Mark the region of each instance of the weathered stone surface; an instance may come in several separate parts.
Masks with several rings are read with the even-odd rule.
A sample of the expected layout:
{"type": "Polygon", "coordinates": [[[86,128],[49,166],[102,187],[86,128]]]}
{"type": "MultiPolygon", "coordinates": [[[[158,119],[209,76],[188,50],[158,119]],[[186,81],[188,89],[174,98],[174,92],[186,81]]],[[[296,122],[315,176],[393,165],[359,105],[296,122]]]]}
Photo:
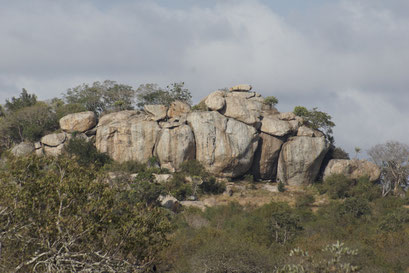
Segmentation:
{"type": "Polygon", "coordinates": [[[253,162],[252,173],[256,179],[270,180],[274,180],[276,176],[277,170],[278,159],[283,142],[277,138],[264,133],[260,133],[260,137],[257,150],[256,150],[253,162]]]}
{"type": "Polygon", "coordinates": [[[59,122],[60,124],[61,129],[67,132],[84,132],[92,128],[96,125],[97,119],[95,113],[91,111],[86,111],[88,112],[83,112],[70,114],[61,118],[59,122]]]}
{"type": "Polygon", "coordinates": [[[226,103],[225,108],[220,112],[227,117],[233,118],[237,120],[241,121],[249,125],[258,127],[260,122],[260,117],[262,108],[262,104],[257,101],[252,100],[243,98],[239,96],[227,96],[225,99],[226,103]]]}
{"type": "Polygon", "coordinates": [[[49,146],[45,146],[43,147],[43,151],[45,155],[53,156],[57,156],[61,155],[64,149],[64,145],[62,143],[61,145],[54,147],[49,146]]]}
{"type": "Polygon", "coordinates": [[[35,151],[35,147],[33,143],[29,142],[23,142],[15,146],[11,149],[11,153],[15,156],[24,156],[32,153],[35,151]]]}
{"type": "Polygon", "coordinates": [[[63,132],[61,133],[56,133],[47,135],[42,137],[41,139],[41,143],[48,146],[53,147],[55,147],[59,145],[64,143],[67,139],[67,134],[63,132]]]}
{"type": "Polygon", "coordinates": [[[230,88],[229,91],[242,91],[247,92],[251,90],[252,88],[252,86],[247,84],[239,84],[241,85],[237,85],[230,88]]]}
{"type": "Polygon", "coordinates": [[[270,116],[270,115],[264,117],[261,122],[261,131],[265,133],[269,134],[273,136],[284,136],[289,134],[293,131],[293,127],[291,125],[288,121],[281,120],[279,119],[275,116],[270,116]]]}
{"type": "Polygon", "coordinates": [[[364,176],[369,176],[370,181],[374,182],[379,180],[381,173],[379,167],[375,164],[371,162],[365,160],[351,159],[353,160],[341,159],[334,159],[330,160],[324,172],[324,180],[331,175],[336,174],[340,174],[344,175],[349,178],[353,179],[357,179],[364,176]]]}
{"type": "Polygon", "coordinates": [[[206,169],[211,173],[217,176],[230,177],[236,177],[242,175],[250,169],[253,159],[254,153],[257,147],[258,137],[256,129],[243,123],[233,119],[229,119],[217,112],[212,111],[210,112],[193,112],[188,115],[188,123],[192,128],[195,136],[196,144],[196,159],[203,164],[206,169]]]}
{"type": "MultiPolygon", "coordinates": [[[[137,117],[141,119],[145,115],[139,111],[135,110],[124,110],[126,111],[115,112],[104,115],[100,118],[98,123],[98,127],[117,121],[123,121],[137,117]]],[[[148,120],[148,118],[146,115],[146,120],[148,120]]]]}
{"type": "MultiPolygon", "coordinates": [[[[243,92],[237,91],[234,91],[227,93],[226,96],[231,97],[231,96],[238,97],[245,99],[249,99],[255,97],[255,92],[243,92]]],[[[264,99],[263,100],[264,102],[264,99]]]]}
{"type": "Polygon", "coordinates": [[[223,108],[225,105],[225,92],[223,91],[216,91],[212,93],[205,99],[205,103],[207,107],[211,110],[217,111],[223,109],[223,108]]]}
{"type": "Polygon", "coordinates": [[[324,137],[311,137],[302,136],[298,137],[292,137],[284,144],[280,153],[278,167],[277,176],[280,181],[289,185],[302,185],[311,184],[316,179],[323,159],[327,151],[329,146],[324,137]]]}
{"type": "Polygon", "coordinates": [[[160,129],[159,125],[155,122],[146,120],[146,115],[137,115],[126,113],[118,114],[108,123],[104,120],[104,125],[98,124],[96,139],[96,146],[99,151],[106,153],[111,156],[115,160],[121,162],[132,160],[144,163],[148,161],[149,158],[153,156],[153,149],[157,139],[160,129]],[[120,119],[120,117],[125,117],[125,119],[120,119]]]}
{"type": "Polygon", "coordinates": [[[144,106],[144,110],[147,114],[148,113],[152,120],[157,121],[165,119],[167,115],[167,112],[168,108],[164,105],[146,105],[144,106]]]}
{"type": "Polygon", "coordinates": [[[318,137],[323,137],[324,135],[323,133],[317,130],[312,129],[306,126],[303,126],[299,127],[297,132],[297,136],[301,136],[318,137]]]}
{"type": "Polygon", "coordinates": [[[172,118],[180,116],[187,113],[191,112],[191,108],[190,105],[184,102],[180,101],[176,101],[172,102],[167,113],[168,117],[172,118]]]}
{"type": "Polygon", "coordinates": [[[285,113],[280,113],[278,116],[279,119],[288,121],[293,120],[295,120],[296,116],[293,112],[283,112],[285,113]]]}
{"type": "Polygon", "coordinates": [[[191,160],[195,159],[195,141],[193,133],[191,128],[187,125],[183,125],[170,129],[162,129],[159,135],[157,143],[154,152],[157,157],[162,168],[166,168],[172,171],[178,170],[180,166],[184,161],[191,160]]]}

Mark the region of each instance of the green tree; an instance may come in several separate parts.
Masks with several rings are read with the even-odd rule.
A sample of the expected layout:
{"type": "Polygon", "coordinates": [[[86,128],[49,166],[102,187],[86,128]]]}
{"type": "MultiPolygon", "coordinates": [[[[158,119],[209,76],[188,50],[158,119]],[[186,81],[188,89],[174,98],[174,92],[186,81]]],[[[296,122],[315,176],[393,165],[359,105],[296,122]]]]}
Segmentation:
{"type": "Polygon", "coordinates": [[[334,139],[332,135],[333,132],[332,129],[335,125],[335,123],[331,120],[332,118],[330,115],[324,112],[320,111],[316,107],[310,110],[309,111],[306,107],[300,106],[296,106],[293,111],[294,114],[303,118],[307,126],[308,126],[313,129],[318,130],[322,130],[326,136],[328,140],[332,143],[334,143],[334,139]]]}
{"type": "Polygon", "coordinates": [[[88,166],[79,165],[76,161],[64,156],[58,158],[29,156],[9,159],[5,168],[0,169],[1,180],[0,187],[0,240],[2,248],[0,259],[0,271],[7,272],[140,272],[155,261],[156,254],[167,242],[166,235],[170,227],[169,223],[162,210],[154,207],[147,208],[143,204],[123,198],[126,188],[109,185],[98,170],[92,164],[88,166]]]}
{"type": "Polygon", "coordinates": [[[178,100],[191,104],[191,100],[192,96],[188,89],[184,88],[184,81],[179,83],[173,83],[169,85],[164,89],[160,87],[156,84],[144,84],[140,85],[136,92],[137,92],[137,101],[138,99],[137,107],[142,107],[145,105],[153,104],[157,104],[170,105],[173,101],[178,100]]]}
{"type": "Polygon", "coordinates": [[[34,94],[28,94],[27,90],[23,88],[21,93],[19,97],[18,98],[14,97],[11,98],[11,100],[6,99],[6,102],[5,107],[7,111],[13,112],[23,108],[35,105],[37,102],[37,96],[34,94]]]}
{"type": "Polygon", "coordinates": [[[116,111],[133,109],[133,107],[135,96],[135,90],[130,86],[116,83],[115,81],[106,80],[102,83],[98,81],[93,83],[92,85],[84,84],[68,89],[66,93],[63,96],[65,100],[68,104],[78,104],[83,106],[87,111],[93,111],[98,114],[99,114],[105,111],[116,111]]]}
{"type": "Polygon", "coordinates": [[[278,99],[274,96],[267,96],[269,97],[265,97],[264,102],[266,104],[274,106],[279,103],[278,99]]]}

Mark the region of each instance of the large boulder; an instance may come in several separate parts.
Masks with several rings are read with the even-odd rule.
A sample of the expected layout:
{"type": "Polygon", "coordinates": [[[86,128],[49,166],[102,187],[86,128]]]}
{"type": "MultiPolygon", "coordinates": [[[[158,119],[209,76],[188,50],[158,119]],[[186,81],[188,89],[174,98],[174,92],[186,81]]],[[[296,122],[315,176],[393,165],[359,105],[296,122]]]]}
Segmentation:
{"type": "Polygon", "coordinates": [[[216,111],[223,109],[223,108],[225,105],[225,92],[223,91],[216,91],[212,93],[206,98],[204,102],[207,107],[211,110],[216,111]]]}
{"type": "Polygon", "coordinates": [[[35,147],[33,143],[29,142],[23,142],[15,146],[11,149],[11,153],[15,156],[24,156],[32,153],[35,151],[35,147]]]}
{"type": "Polygon", "coordinates": [[[48,146],[44,146],[43,148],[43,152],[45,155],[52,156],[58,156],[62,154],[64,150],[64,144],[60,144],[60,145],[54,147],[48,146]]]}
{"type": "Polygon", "coordinates": [[[247,172],[250,168],[252,164],[253,158],[258,142],[258,134],[256,129],[236,120],[227,118],[215,111],[209,112],[193,112],[188,115],[188,123],[192,128],[195,136],[196,144],[196,159],[211,173],[217,176],[228,177],[237,177],[247,172]]]}
{"type": "Polygon", "coordinates": [[[180,101],[177,100],[177,101],[172,102],[167,113],[167,114],[169,118],[173,118],[181,116],[190,112],[191,110],[191,109],[190,105],[184,102],[180,101]]]}
{"type": "Polygon", "coordinates": [[[374,182],[379,180],[381,172],[378,166],[371,162],[365,160],[351,159],[353,160],[343,159],[334,159],[330,160],[324,171],[324,181],[328,177],[334,174],[341,174],[351,179],[357,179],[364,176],[368,177],[370,181],[374,182]]]}
{"type": "Polygon", "coordinates": [[[184,161],[191,160],[195,159],[195,141],[193,133],[191,128],[187,125],[183,125],[170,129],[162,129],[159,135],[157,143],[155,149],[155,154],[158,159],[160,164],[162,168],[166,168],[172,171],[178,170],[180,166],[184,161]]]}
{"type": "Polygon", "coordinates": [[[270,135],[275,136],[281,137],[289,134],[294,131],[292,130],[294,129],[292,125],[287,121],[279,119],[277,116],[265,116],[262,120],[261,131],[270,135]]]}
{"type": "Polygon", "coordinates": [[[86,111],[86,112],[75,113],[67,115],[60,119],[60,121],[59,121],[61,129],[67,132],[84,132],[92,128],[96,125],[97,119],[97,118],[94,112],[90,111],[86,111]]]}
{"type": "Polygon", "coordinates": [[[66,141],[67,137],[67,134],[63,132],[62,133],[58,133],[50,134],[46,135],[41,138],[41,143],[47,146],[54,147],[58,146],[66,141]]]}
{"type": "Polygon", "coordinates": [[[260,133],[260,137],[258,147],[255,154],[252,169],[252,173],[256,179],[270,180],[274,180],[276,176],[278,160],[283,141],[277,138],[264,133],[260,133]]]}
{"type": "Polygon", "coordinates": [[[108,120],[104,120],[104,124],[98,124],[96,138],[96,146],[99,151],[106,153],[115,160],[121,162],[133,160],[143,163],[147,162],[149,158],[153,156],[153,151],[160,129],[159,125],[155,121],[151,121],[148,117],[142,114],[136,115],[128,113],[124,113],[123,115],[118,114],[107,123],[108,120]],[[122,116],[125,119],[118,119],[122,116]]]}
{"type": "MultiPolygon", "coordinates": [[[[260,122],[260,118],[263,105],[259,100],[248,99],[244,96],[240,96],[230,93],[225,99],[225,106],[221,113],[227,117],[233,118],[239,121],[246,123],[246,124],[258,127],[260,122]]],[[[232,93],[237,93],[236,91],[232,93]]]]}
{"type": "Polygon", "coordinates": [[[115,112],[104,115],[100,118],[98,123],[98,127],[100,127],[113,122],[118,122],[134,118],[138,118],[143,115],[143,113],[137,110],[125,110],[123,111],[115,112]]]}
{"type": "Polygon", "coordinates": [[[325,137],[313,137],[301,136],[299,137],[291,137],[283,146],[280,153],[277,176],[280,181],[289,185],[304,185],[313,183],[317,176],[321,166],[322,161],[329,147],[325,137]]]}
{"type": "Polygon", "coordinates": [[[168,108],[164,105],[145,105],[144,107],[144,111],[150,115],[152,120],[157,121],[165,119],[167,115],[167,112],[168,108]]]}

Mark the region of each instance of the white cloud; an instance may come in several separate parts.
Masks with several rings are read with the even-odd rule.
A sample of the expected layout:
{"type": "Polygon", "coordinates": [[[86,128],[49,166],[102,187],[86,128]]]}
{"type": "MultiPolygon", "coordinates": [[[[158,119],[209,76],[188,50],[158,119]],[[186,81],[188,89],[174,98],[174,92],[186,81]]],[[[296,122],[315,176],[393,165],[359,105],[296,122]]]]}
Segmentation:
{"type": "Polygon", "coordinates": [[[409,79],[406,74],[409,69],[409,16],[407,1],[353,0],[337,1],[285,17],[281,16],[257,0],[216,1],[205,7],[187,6],[183,8],[172,8],[172,4],[160,5],[152,1],[122,1],[102,7],[87,1],[43,1],[8,1],[3,3],[0,12],[0,34],[2,38],[0,45],[0,102],[17,93],[24,87],[44,98],[58,96],[66,89],[85,82],[110,79],[136,86],[141,83],[154,82],[164,85],[176,81],[185,81],[197,101],[214,89],[248,81],[264,95],[275,95],[280,99],[279,108],[283,110],[291,110],[295,105],[316,106],[332,115],[337,125],[335,132],[337,143],[352,152],[354,146],[365,147],[394,138],[408,143],[406,136],[409,125],[409,94],[407,90],[409,79]]]}

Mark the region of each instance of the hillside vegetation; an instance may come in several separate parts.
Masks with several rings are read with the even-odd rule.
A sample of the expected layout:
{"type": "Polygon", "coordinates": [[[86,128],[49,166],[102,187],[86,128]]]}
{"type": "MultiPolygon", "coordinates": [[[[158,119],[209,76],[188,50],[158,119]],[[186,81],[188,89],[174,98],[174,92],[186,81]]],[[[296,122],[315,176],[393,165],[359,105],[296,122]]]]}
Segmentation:
{"type": "MultiPolygon", "coordinates": [[[[254,166],[243,174],[233,177],[221,177],[205,164],[193,158],[180,163],[172,170],[164,167],[164,161],[154,156],[143,162],[136,160],[115,160],[94,145],[95,136],[92,132],[62,132],[58,121],[68,114],[92,111],[101,119],[108,114],[151,105],[170,105],[177,100],[190,104],[191,95],[181,82],[163,88],[150,84],[142,85],[137,89],[110,81],[86,84],[67,90],[63,97],[46,102],[38,101],[36,96],[24,90],[19,96],[8,99],[0,112],[0,272],[242,272],[409,272],[409,196],[407,192],[409,171],[409,148],[402,143],[390,142],[373,147],[369,153],[381,172],[376,181],[362,170],[373,166],[363,161],[348,160],[349,156],[341,148],[336,147],[331,128],[335,126],[329,115],[315,108],[310,110],[300,106],[293,111],[304,120],[303,126],[312,130],[311,137],[324,138],[328,141],[328,150],[313,182],[297,185],[274,179],[265,180],[254,174],[254,166]],[[42,138],[48,134],[58,137],[64,133],[66,138],[59,154],[35,153],[35,148],[23,156],[15,151],[19,143],[45,142],[42,138]],[[337,168],[360,166],[363,168],[346,173],[334,173],[337,168]]],[[[278,101],[275,97],[269,97],[266,102],[270,112],[278,101]]],[[[209,111],[203,103],[193,107],[193,111],[209,111]]],[[[288,141],[284,136],[280,141],[288,141]]]]}

